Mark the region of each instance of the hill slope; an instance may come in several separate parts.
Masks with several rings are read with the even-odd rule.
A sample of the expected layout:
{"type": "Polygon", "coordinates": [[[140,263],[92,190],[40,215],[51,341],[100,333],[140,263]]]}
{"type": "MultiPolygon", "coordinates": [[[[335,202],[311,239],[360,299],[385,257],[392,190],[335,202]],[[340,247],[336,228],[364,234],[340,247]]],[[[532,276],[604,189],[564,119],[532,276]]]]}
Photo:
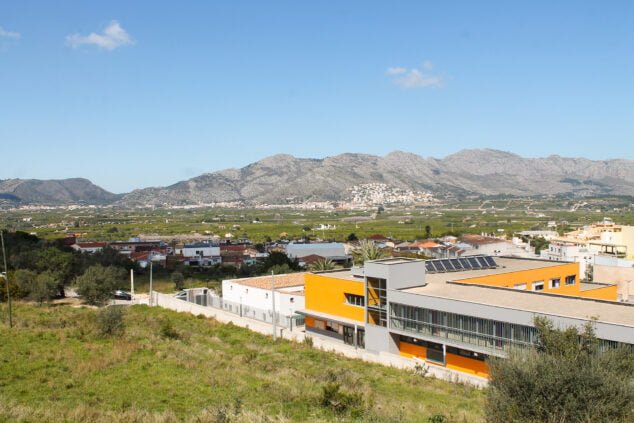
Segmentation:
{"type": "Polygon", "coordinates": [[[464,150],[443,159],[424,158],[415,154],[396,151],[383,157],[370,155],[348,153],[322,159],[302,159],[287,155],[278,155],[266,158],[240,169],[229,169],[202,175],[167,187],[136,190],[122,197],[121,204],[127,205],[148,204],[195,204],[230,201],[273,203],[295,200],[340,200],[346,198],[348,189],[355,185],[376,182],[414,191],[430,191],[437,194],[451,193],[458,194],[509,195],[523,196],[568,193],[578,195],[634,195],[634,161],[623,160],[592,161],[587,159],[552,156],[544,158],[524,158],[511,153],[488,149],[484,150],[464,150]]]}
{"type": "Polygon", "coordinates": [[[70,178],[72,179],[52,180],[22,179],[16,179],[0,180],[0,200],[7,200],[12,202],[30,204],[63,204],[83,202],[90,204],[108,204],[120,198],[121,196],[109,192],[94,184],[87,179],[79,178],[70,178]]]}

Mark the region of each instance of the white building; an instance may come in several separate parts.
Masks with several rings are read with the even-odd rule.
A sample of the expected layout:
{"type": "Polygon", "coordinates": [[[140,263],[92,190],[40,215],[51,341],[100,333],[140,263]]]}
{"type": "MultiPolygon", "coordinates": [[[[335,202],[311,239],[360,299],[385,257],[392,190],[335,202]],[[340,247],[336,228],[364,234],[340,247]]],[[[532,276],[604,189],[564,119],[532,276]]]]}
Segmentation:
{"type": "Polygon", "coordinates": [[[262,319],[253,313],[271,313],[273,309],[273,292],[275,296],[275,312],[281,316],[292,317],[296,310],[304,309],[305,305],[304,288],[304,273],[293,273],[280,275],[226,280],[222,281],[222,292],[223,302],[239,306],[244,317],[250,317],[262,319]]]}
{"type": "Polygon", "coordinates": [[[220,256],[220,247],[216,245],[209,243],[195,243],[193,244],[185,244],[182,249],[182,253],[185,258],[199,257],[197,258],[220,256]]]}
{"type": "Polygon", "coordinates": [[[540,254],[541,258],[553,261],[568,262],[575,262],[580,264],[580,278],[588,278],[590,266],[592,265],[596,253],[588,249],[585,244],[571,241],[553,240],[549,243],[549,247],[541,251],[540,254]]]}

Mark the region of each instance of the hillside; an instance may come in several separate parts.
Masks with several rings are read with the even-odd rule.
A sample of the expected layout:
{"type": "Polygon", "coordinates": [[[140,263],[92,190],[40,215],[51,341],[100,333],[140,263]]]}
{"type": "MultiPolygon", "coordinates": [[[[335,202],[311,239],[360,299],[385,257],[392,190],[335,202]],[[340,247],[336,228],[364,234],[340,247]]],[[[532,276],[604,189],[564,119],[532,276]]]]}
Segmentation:
{"type": "Polygon", "coordinates": [[[352,186],[370,183],[383,183],[395,188],[434,193],[441,196],[448,193],[459,194],[527,196],[557,194],[570,194],[578,196],[599,195],[634,195],[634,160],[593,161],[586,159],[552,156],[545,158],[524,158],[511,153],[488,149],[484,150],[464,150],[443,159],[424,158],[415,154],[396,151],[383,157],[349,153],[322,159],[302,159],[287,155],[278,155],[266,158],[240,169],[230,169],[206,174],[166,187],[135,190],[121,198],[120,205],[202,204],[218,202],[243,201],[250,203],[280,203],[295,201],[345,200],[352,186]]]}
{"type": "Polygon", "coordinates": [[[0,203],[23,204],[68,204],[82,202],[88,204],[114,204],[126,207],[150,205],[185,205],[235,202],[276,204],[309,201],[348,201],[352,188],[368,184],[383,184],[389,189],[411,193],[432,193],[440,198],[446,195],[516,196],[520,197],[563,194],[577,196],[625,195],[634,197],[634,161],[621,159],[600,161],[554,156],[543,158],[525,158],[511,153],[495,150],[484,149],[480,150],[464,150],[441,159],[426,158],[410,153],[395,151],[383,157],[371,155],[347,153],[322,159],[297,158],[290,155],[275,155],[238,169],[227,169],[201,175],[169,186],[138,189],[124,195],[112,194],[84,179],[47,180],[24,180],[16,179],[0,181],[0,203]]]}
{"type": "Polygon", "coordinates": [[[70,178],[72,179],[52,180],[22,179],[16,179],[0,180],[0,200],[9,201],[14,203],[31,204],[62,204],[77,203],[81,202],[89,204],[108,204],[120,198],[120,196],[109,192],[103,189],[86,179],[80,178],[70,178]]]}
{"type": "Polygon", "coordinates": [[[274,342],[268,337],[216,321],[145,306],[127,308],[125,334],[106,338],[98,334],[94,309],[64,306],[42,307],[19,304],[15,311],[16,326],[11,332],[4,322],[0,321],[0,413],[0,421],[135,422],[216,421],[323,421],[426,422],[430,416],[441,414],[453,421],[482,422],[483,391],[417,375],[405,371],[345,358],[304,345],[281,340],[274,342]],[[340,385],[339,399],[343,405],[324,404],[324,393],[331,384],[340,385]],[[167,321],[171,322],[173,330],[165,331],[167,321]]]}

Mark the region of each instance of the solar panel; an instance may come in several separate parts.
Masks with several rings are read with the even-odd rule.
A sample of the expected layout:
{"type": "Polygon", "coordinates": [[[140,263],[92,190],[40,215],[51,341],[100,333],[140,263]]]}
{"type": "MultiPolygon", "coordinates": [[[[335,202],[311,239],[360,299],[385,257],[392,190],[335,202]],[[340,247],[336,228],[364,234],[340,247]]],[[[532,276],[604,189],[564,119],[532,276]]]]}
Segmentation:
{"type": "Polygon", "coordinates": [[[427,272],[441,273],[477,269],[497,268],[497,264],[493,258],[489,256],[471,256],[467,257],[448,259],[443,259],[427,260],[425,263],[427,272]]]}
{"type": "Polygon", "coordinates": [[[441,261],[441,262],[445,268],[449,271],[454,271],[455,269],[451,261],[452,260],[446,259],[442,260],[441,261]]]}
{"type": "Polygon", "coordinates": [[[483,268],[487,268],[489,267],[488,263],[484,260],[484,257],[475,257],[478,262],[481,265],[478,267],[483,268]]]}
{"type": "Polygon", "coordinates": [[[489,266],[494,268],[498,266],[497,265],[494,259],[490,256],[486,256],[485,258],[484,256],[485,261],[489,264],[489,266]]]}
{"type": "Polygon", "coordinates": [[[476,268],[474,269],[480,268],[480,264],[479,263],[476,259],[475,257],[470,257],[468,258],[467,259],[472,267],[470,268],[476,268]]]}
{"type": "Polygon", "coordinates": [[[457,259],[461,264],[464,269],[471,269],[472,266],[471,265],[468,260],[469,259],[464,258],[461,258],[457,259]]]}
{"type": "Polygon", "coordinates": [[[451,260],[452,264],[456,270],[463,270],[464,268],[464,267],[459,259],[453,259],[451,260]]]}
{"type": "Polygon", "coordinates": [[[440,260],[436,261],[435,260],[435,265],[438,271],[441,272],[446,272],[447,270],[444,266],[440,260]]]}

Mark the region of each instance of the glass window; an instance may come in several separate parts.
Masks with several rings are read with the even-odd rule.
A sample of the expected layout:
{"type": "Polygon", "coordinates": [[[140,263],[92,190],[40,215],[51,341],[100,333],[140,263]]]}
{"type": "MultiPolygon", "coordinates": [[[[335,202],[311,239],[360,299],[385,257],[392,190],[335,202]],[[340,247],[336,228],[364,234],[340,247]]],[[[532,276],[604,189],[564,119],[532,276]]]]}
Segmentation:
{"type": "Polygon", "coordinates": [[[551,279],[549,283],[551,289],[554,288],[559,288],[560,286],[560,282],[561,282],[560,278],[554,278],[556,279],[551,279]]]}
{"type": "Polygon", "coordinates": [[[521,284],[516,284],[514,285],[514,289],[521,290],[526,290],[527,284],[525,283],[519,283],[521,284]]]}
{"type": "Polygon", "coordinates": [[[345,300],[346,304],[358,306],[363,307],[365,306],[365,298],[362,296],[353,294],[345,293],[345,300]]]}
{"type": "Polygon", "coordinates": [[[538,281],[532,283],[532,290],[535,291],[542,291],[544,288],[544,281],[538,281]]]}
{"type": "Polygon", "coordinates": [[[571,276],[566,276],[565,280],[565,284],[568,285],[574,285],[576,282],[576,276],[574,275],[569,275],[571,276]]]}

